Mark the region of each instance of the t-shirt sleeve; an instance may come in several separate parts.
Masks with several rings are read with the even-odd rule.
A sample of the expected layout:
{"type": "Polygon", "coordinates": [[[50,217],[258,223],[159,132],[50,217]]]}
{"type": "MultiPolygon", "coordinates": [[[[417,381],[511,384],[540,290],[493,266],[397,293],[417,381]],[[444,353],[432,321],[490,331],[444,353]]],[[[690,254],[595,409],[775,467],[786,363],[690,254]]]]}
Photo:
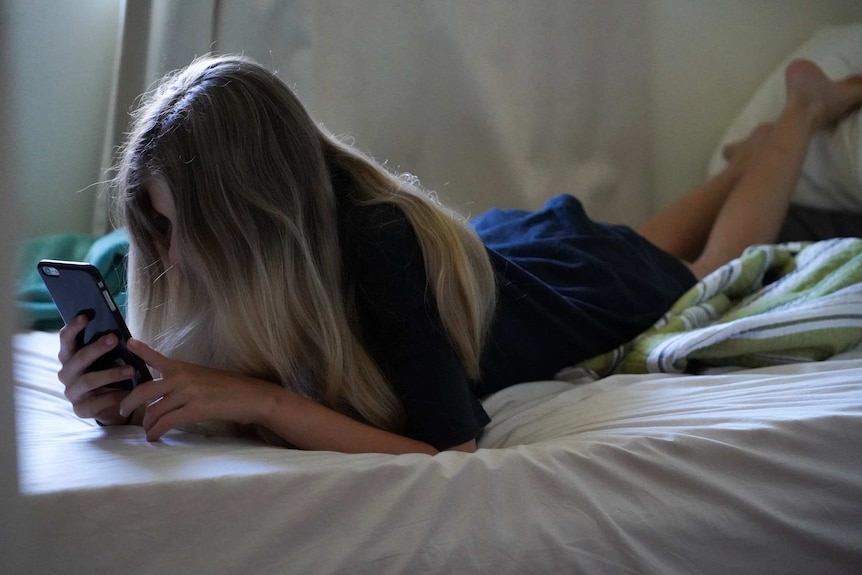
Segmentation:
{"type": "Polygon", "coordinates": [[[405,412],[404,435],[430,444],[438,449],[445,449],[477,438],[490,419],[473,393],[458,356],[442,327],[434,298],[428,286],[421,249],[411,225],[396,207],[384,205],[370,208],[354,208],[348,219],[350,243],[345,245],[348,273],[352,275],[361,328],[360,336],[402,404],[405,412]]]}

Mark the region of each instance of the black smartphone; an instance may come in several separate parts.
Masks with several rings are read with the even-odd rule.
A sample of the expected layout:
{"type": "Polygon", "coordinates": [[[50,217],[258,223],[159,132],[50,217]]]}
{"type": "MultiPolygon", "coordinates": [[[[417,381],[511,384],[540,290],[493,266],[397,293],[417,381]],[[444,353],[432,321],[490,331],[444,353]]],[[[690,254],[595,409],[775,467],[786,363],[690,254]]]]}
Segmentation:
{"type": "Polygon", "coordinates": [[[129,365],[135,369],[134,375],[128,380],[112,383],[110,387],[129,390],[139,384],[152,379],[149,369],[142,359],[127,349],[126,344],[131,335],[120,311],[108,290],[98,269],[89,263],[52,260],[42,260],[37,265],[38,271],[62,317],[63,321],[67,324],[80,314],[85,314],[90,321],[78,335],[77,347],[80,348],[109,333],[117,334],[119,344],[95,361],[86,371],[98,371],[118,366],[129,365]]]}

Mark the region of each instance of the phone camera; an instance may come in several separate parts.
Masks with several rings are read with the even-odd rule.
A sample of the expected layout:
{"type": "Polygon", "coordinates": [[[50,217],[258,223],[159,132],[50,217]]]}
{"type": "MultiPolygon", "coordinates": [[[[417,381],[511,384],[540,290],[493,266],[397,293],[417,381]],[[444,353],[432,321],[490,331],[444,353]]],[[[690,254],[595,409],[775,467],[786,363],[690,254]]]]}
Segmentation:
{"type": "Polygon", "coordinates": [[[45,275],[52,276],[56,277],[60,275],[59,270],[57,270],[57,268],[49,266],[45,266],[43,267],[42,268],[43,272],[45,275]]]}

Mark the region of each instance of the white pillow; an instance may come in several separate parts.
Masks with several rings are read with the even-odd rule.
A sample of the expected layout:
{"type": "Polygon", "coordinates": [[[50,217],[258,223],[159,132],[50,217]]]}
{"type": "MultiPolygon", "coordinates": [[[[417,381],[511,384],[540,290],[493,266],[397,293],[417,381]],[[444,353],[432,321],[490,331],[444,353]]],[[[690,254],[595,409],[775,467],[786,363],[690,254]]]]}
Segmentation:
{"type": "MultiPolygon", "coordinates": [[[[842,78],[849,75],[862,73],[862,24],[824,28],[789,56],[764,82],[725,133],[710,162],[709,176],[719,172],[726,164],[721,151],[729,143],[743,139],[760,123],[774,121],[783,107],[786,99],[784,83],[784,68],[792,60],[800,57],[814,61],[833,79],[842,78]]],[[[811,142],[799,182],[794,192],[793,203],[818,208],[862,212],[862,114],[857,110],[831,130],[818,133],[811,142]]]]}

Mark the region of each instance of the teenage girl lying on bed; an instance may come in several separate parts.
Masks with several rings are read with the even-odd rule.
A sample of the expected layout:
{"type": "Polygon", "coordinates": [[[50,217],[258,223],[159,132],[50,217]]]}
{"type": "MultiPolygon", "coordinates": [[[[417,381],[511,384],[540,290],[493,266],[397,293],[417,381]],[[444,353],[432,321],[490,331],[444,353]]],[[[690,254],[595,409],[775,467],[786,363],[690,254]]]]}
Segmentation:
{"type": "Polygon", "coordinates": [[[85,368],[118,342],[112,334],[78,350],[74,341],[88,320],[80,316],[61,330],[60,378],[77,415],[107,424],[142,424],[150,441],[179,426],[218,420],[252,428],[268,439],[304,449],[394,453],[476,449],[476,440],[489,419],[477,398],[518,382],[547,379],[562,368],[615,347],[647,328],[698,279],[737,256],[749,245],[776,241],[812,135],[839,120],[862,102],[862,76],[832,83],[812,62],[796,61],[786,69],[787,104],[776,123],[757,129],[746,141],[728,148],[729,167],[637,230],[591,222],[573,197],[561,195],[536,212],[492,210],[468,223],[439,204],[408,177],[399,177],[317,126],[285,84],[254,62],[235,57],[206,57],[168,78],[141,105],[119,163],[115,194],[116,213],[130,235],[129,317],[134,339],[128,345],[161,375],[128,393],[103,386],[129,378],[126,366],[88,373],[85,368]]]}

